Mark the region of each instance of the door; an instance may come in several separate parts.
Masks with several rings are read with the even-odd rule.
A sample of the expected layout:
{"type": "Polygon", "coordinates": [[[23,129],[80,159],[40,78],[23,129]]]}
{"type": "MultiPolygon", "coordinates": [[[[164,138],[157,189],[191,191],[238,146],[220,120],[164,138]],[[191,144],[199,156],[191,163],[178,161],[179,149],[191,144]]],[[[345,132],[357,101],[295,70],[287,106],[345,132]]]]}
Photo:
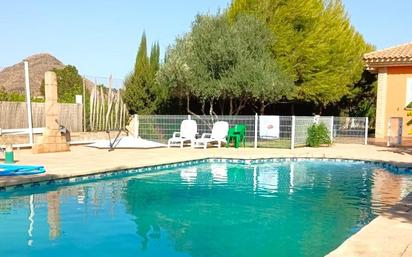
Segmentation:
{"type": "Polygon", "coordinates": [[[401,117],[391,117],[388,122],[387,145],[388,146],[398,146],[402,144],[402,132],[403,118],[401,117]]]}

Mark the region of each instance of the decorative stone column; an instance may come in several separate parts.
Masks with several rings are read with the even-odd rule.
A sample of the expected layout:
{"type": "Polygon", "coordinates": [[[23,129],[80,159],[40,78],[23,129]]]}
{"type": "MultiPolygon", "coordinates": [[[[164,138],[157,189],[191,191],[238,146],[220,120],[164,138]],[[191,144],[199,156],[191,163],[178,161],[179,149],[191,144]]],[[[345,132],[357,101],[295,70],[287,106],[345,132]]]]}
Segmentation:
{"type": "Polygon", "coordinates": [[[51,191],[53,192],[48,192],[46,196],[47,200],[47,221],[49,225],[49,237],[51,240],[55,240],[55,239],[60,237],[61,235],[60,203],[60,195],[59,191],[51,191]]]}
{"type": "Polygon", "coordinates": [[[46,128],[43,135],[37,143],[33,145],[32,150],[33,153],[43,153],[58,152],[69,151],[69,145],[66,141],[65,137],[61,135],[60,131],[60,127],[58,122],[60,111],[60,107],[57,101],[58,100],[57,89],[57,81],[56,74],[53,72],[49,71],[45,73],[45,102],[46,128]]]}

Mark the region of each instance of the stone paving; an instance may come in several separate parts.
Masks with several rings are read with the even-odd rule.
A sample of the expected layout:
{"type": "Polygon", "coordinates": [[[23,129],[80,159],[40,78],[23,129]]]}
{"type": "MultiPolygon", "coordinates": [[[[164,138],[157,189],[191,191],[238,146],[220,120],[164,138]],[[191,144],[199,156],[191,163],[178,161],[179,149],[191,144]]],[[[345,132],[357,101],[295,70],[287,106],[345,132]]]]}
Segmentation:
{"type": "MultiPolygon", "coordinates": [[[[257,149],[250,148],[230,149],[223,148],[219,149],[215,148],[205,150],[201,149],[169,149],[165,148],[155,149],[118,149],[112,152],[81,146],[72,146],[70,152],[36,154],[32,154],[30,150],[15,150],[15,157],[18,164],[44,165],[47,171],[45,174],[29,176],[13,177],[0,177],[0,187],[47,180],[94,174],[109,171],[182,161],[207,158],[243,158],[248,159],[259,158],[294,157],[343,158],[348,159],[382,161],[389,162],[401,167],[412,167],[412,153],[410,149],[380,147],[371,145],[338,144],[331,147],[286,149],[261,148],[257,149]]],[[[356,234],[343,243],[340,247],[328,255],[328,257],[352,256],[385,257],[412,256],[412,193],[400,203],[386,213],[378,217],[356,234]]]]}

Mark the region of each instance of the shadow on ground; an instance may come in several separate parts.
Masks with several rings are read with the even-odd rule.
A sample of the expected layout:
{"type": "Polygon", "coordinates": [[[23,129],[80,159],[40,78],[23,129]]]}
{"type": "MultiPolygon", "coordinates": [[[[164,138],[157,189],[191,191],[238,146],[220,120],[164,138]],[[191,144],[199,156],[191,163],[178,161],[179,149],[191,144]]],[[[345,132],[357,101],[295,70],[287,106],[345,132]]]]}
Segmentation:
{"type": "Polygon", "coordinates": [[[412,193],[409,193],[402,201],[393,207],[383,214],[381,215],[392,219],[398,219],[405,223],[412,223],[412,193]]]}
{"type": "Polygon", "coordinates": [[[390,152],[402,155],[412,155],[412,147],[396,147],[392,148],[386,148],[381,150],[377,150],[377,151],[382,152],[390,152]]]}

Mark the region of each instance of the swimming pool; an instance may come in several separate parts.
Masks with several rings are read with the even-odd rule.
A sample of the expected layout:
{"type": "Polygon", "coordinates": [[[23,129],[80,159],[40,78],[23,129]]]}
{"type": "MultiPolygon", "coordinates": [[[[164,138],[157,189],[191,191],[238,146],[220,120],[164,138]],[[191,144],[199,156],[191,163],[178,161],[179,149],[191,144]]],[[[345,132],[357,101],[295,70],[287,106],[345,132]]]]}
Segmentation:
{"type": "Polygon", "coordinates": [[[400,172],[391,172],[371,164],[323,161],[288,161],[276,163],[238,164],[223,162],[208,162],[130,176],[72,185],[53,185],[0,193],[0,256],[205,256],[323,256],[335,248],[384,210],[398,201],[412,189],[412,175],[400,172]]]}

